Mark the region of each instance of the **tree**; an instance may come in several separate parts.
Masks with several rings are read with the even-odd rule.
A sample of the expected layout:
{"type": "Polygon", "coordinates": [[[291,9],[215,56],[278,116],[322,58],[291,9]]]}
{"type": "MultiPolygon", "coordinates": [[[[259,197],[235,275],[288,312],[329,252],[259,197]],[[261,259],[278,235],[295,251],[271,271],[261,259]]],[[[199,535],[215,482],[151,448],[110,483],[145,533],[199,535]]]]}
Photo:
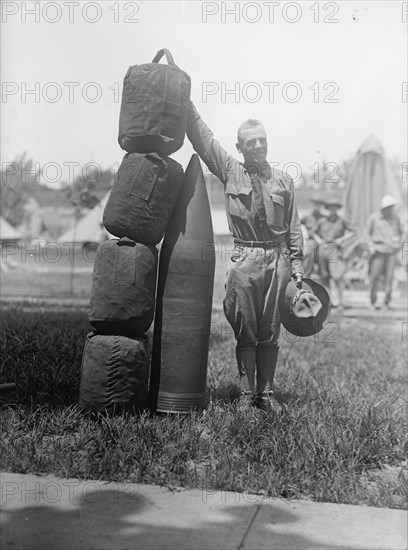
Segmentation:
{"type": "Polygon", "coordinates": [[[26,151],[19,155],[10,163],[3,163],[1,171],[1,190],[0,213],[11,225],[16,226],[22,223],[25,215],[24,204],[29,193],[29,187],[38,184],[40,172],[35,170],[35,164],[33,160],[27,156],[26,151]]]}
{"type": "MultiPolygon", "coordinates": [[[[74,232],[74,240],[75,242],[76,227],[81,214],[82,208],[87,208],[92,209],[99,203],[99,199],[95,192],[96,186],[96,182],[102,181],[105,185],[109,179],[110,183],[113,179],[113,176],[111,172],[102,172],[98,174],[98,178],[94,177],[84,177],[82,170],[82,174],[76,177],[72,185],[65,185],[65,191],[68,199],[74,207],[74,224],[73,228],[74,232]]],[[[69,283],[70,293],[74,294],[74,278],[75,262],[75,255],[72,259],[69,283]]]]}
{"type": "Polygon", "coordinates": [[[82,208],[86,208],[93,209],[99,201],[98,197],[94,194],[95,184],[93,180],[85,179],[82,175],[76,177],[72,185],[65,185],[64,190],[68,199],[78,212],[78,214],[80,213],[82,208]]]}

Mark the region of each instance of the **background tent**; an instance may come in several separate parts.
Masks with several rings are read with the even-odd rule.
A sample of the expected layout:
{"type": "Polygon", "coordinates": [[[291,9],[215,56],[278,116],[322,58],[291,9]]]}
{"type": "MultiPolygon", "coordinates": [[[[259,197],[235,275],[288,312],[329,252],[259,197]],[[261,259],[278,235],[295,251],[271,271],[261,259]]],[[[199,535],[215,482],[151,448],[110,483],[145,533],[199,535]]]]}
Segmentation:
{"type": "MultiPolygon", "coordinates": [[[[107,235],[113,237],[102,227],[103,212],[109,196],[109,191],[98,205],[77,222],[76,227],[72,227],[57,239],[58,242],[100,242],[107,235]]],[[[229,235],[229,230],[224,206],[221,208],[213,208],[211,212],[212,214],[212,219],[214,235],[229,235]]]]}
{"type": "Polygon", "coordinates": [[[385,194],[393,195],[402,205],[402,186],[393,170],[390,162],[385,156],[384,150],[376,137],[371,135],[360,147],[351,165],[343,200],[344,210],[344,217],[359,231],[363,230],[369,215],[379,209],[381,199],[385,194]]]}
{"type": "Polygon", "coordinates": [[[0,242],[16,242],[21,240],[22,234],[16,229],[12,226],[2,217],[0,217],[0,242]]]}
{"type": "Polygon", "coordinates": [[[57,241],[62,243],[67,242],[76,242],[80,243],[95,242],[103,241],[106,236],[110,237],[110,235],[104,228],[102,224],[103,214],[110,192],[109,191],[100,202],[72,227],[58,238],[57,241]]]}
{"type": "Polygon", "coordinates": [[[215,236],[221,235],[219,236],[229,235],[230,233],[225,210],[224,206],[220,208],[211,208],[211,216],[212,218],[213,232],[215,236]]]}

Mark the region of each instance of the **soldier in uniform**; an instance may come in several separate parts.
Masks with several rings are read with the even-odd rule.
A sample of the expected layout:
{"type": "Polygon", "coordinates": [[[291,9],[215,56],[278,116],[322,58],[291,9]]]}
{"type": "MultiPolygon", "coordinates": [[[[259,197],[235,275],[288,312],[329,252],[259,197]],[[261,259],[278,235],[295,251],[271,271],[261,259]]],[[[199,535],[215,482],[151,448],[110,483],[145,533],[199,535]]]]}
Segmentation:
{"type": "Polygon", "coordinates": [[[346,264],[342,256],[342,241],[345,236],[352,233],[352,230],[346,221],[338,214],[338,210],[342,207],[342,202],[335,197],[325,200],[325,207],[329,212],[328,216],[320,219],[316,231],[323,241],[319,246],[319,260],[320,272],[323,284],[329,289],[331,289],[336,297],[332,301],[332,307],[343,307],[343,296],[344,276],[346,269],[346,264]]]}
{"type": "Polygon", "coordinates": [[[381,200],[380,211],[370,215],[367,221],[368,242],[370,254],[370,299],[372,307],[376,309],[382,308],[377,301],[377,296],[378,286],[381,275],[384,275],[384,287],[385,293],[384,304],[386,308],[390,308],[393,277],[397,254],[400,248],[402,240],[402,229],[400,221],[394,210],[397,200],[392,195],[386,195],[381,200]]]}
{"type": "Polygon", "coordinates": [[[319,267],[319,245],[323,242],[321,238],[317,233],[318,223],[324,216],[322,209],[324,204],[324,200],[320,193],[316,193],[311,197],[312,207],[311,212],[300,219],[301,223],[306,229],[307,237],[304,248],[304,255],[303,264],[305,277],[311,277],[316,263],[319,267]]]}
{"type": "Polygon", "coordinates": [[[272,387],[279,350],[280,322],[278,307],[278,298],[292,276],[300,287],[302,278],[302,253],[303,239],[295,199],[293,182],[267,163],[268,144],[264,126],[257,120],[249,119],[239,127],[236,148],[244,157],[243,164],[224,151],[191,102],[187,128],[187,134],[195,150],[213,174],[219,178],[224,186],[226,211],[229,227],[234,239],[234,249],[230,259],[226,279],[226,292],[224,302],[224,313],[234,332],[236,340],[236,356],[242,389],[249,394],[251,403],[264,410],[272,410],[277,404],[273,397],[272,387]]]}

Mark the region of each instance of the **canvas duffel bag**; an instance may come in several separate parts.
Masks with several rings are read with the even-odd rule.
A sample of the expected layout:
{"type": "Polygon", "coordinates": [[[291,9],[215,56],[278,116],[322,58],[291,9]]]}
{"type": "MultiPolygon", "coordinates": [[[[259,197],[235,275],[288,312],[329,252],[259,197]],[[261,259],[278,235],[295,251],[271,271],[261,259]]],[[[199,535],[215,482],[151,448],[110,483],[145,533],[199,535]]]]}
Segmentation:
{"type": "Polygon", "coordinates": [[[92,332],[87,335],[82,359],[79,402],[80,406],[88,410],[100,411],[105,409],[118,408],[133,408],[140,409],[147,406],[148,371],[149,360],[148,353],[148,341],[146,337],[136,337],[132,338],[118,335],[102,335],[92,332]]]}
{"type": "Polygon", "coordinates": [[[161,157],[157,154],[142,155],[137,153],[130,153],[125,155],[118,172],[117,177],[108,199],[103,216],[103,222],[106,229],[113,235],[120,237],[126,236],[136,241],[156,245],[162,239],[183,181],[183,169],[181,165],[169,157],[161,157]]]}
{"type": "Polygon", "coordinates": [[[135,242],[127,238],[103,241],[98,248],[94,264],[92,288],[89,312],[89,321],[98,332],[106,334],[142,334],[148,330],[153,320],[154,315],[156,282],[158,261],[158,253],[155,247],[135,242]]]}
{"type": "Polygon", "coordinates": [[[162,49],[156,55],[151,63],[132,66],[127,70],[124,80],[119,125],[119,145],[128,152],[148,153],[155,152],[164,155],[169,155],[182,147],[185,135],[190,97],[191,81],[189,75],[176,66],[170,52],[166,49],[162,49]],[[164,54],[167,60],[167,65],[157,63],[164,54]]]}

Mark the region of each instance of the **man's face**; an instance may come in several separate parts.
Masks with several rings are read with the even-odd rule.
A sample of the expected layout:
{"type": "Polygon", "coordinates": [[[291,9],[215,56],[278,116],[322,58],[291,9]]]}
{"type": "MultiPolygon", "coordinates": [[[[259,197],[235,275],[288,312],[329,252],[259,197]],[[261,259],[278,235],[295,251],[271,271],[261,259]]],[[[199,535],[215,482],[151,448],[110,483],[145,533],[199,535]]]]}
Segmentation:
{"type": "Polygon", "coordinates": [[[315,214],[316,212],[316,214],[321,212],[323,205],[323,203],[318,201],[312,201],[312,209],[315,214]]]}
{"type": "Polygon", "coordinates": [[[332,216],[337,215],[337,213],[340,208],[340,206],[336,205],[329,205],[326,207],[329,212],[329,215],[332,216]]]}
{"type": "Polygon", "coordinates": [[[265,131],[262,126],[258,125],[253,127],[242,129],[240,133],[240,140],[237,146],[238,151],[242,153],[244,157],[245,163],[255,163],[262,166],[266,161],[267,151],[267,139],[265,131]]]}
{"type": "Polygon", "coordinates": [[[382,208],[383,215],[387,218],[392,217],[392,216],[394,212],[394,206],[392,205],[387,207],[383,209],[382,208]]]}

